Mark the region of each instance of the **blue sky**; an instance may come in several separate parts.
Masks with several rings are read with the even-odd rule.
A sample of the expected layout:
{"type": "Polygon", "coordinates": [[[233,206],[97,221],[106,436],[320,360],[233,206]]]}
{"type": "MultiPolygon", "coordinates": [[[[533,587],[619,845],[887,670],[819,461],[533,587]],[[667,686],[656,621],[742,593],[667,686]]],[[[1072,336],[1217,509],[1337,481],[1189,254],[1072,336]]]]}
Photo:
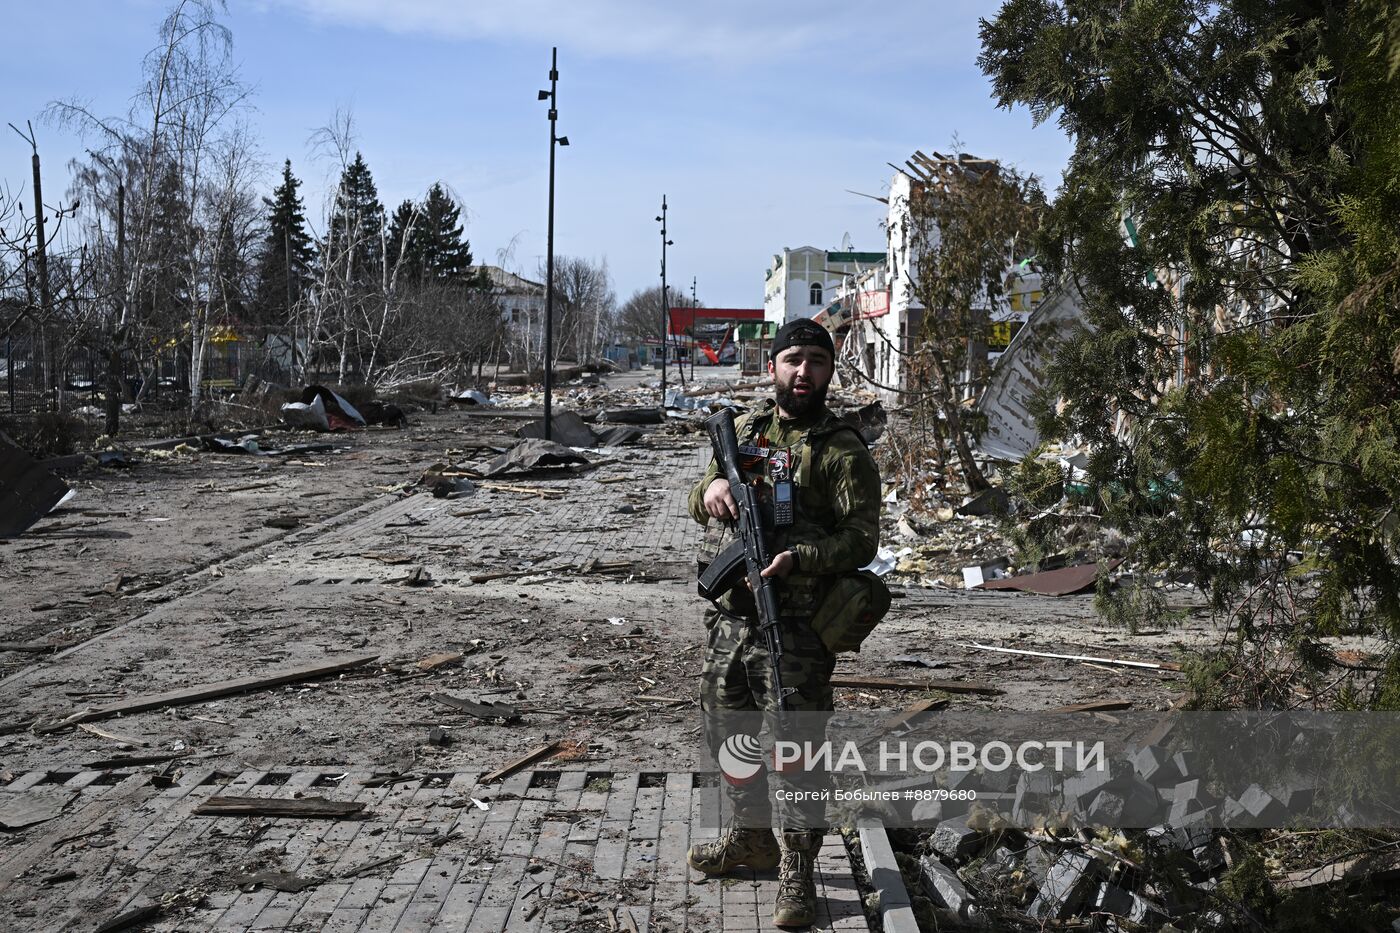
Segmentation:
{"type": "MultiPolygon", "coordinates": [[[[882,194],[896,165],[915,149],[948,151],[955,133],[965,150],[1039,174],[1050,191],[1056,187],[1071,145],[1054,124],[1034,128],[1026,111],[996,111],[977,64],[977,19],[995,14],[997,2],[712,0],[700,5],[640,0],[260,0],[235,2],[226,13],[243,79],[254,88],[249,116],[273,185],[283,158],[291,158],[313,218],[319,217],[337,167],[313,157],[308,138],[340,109],[353,112],[357,140],[388,208],[442,180],[469,209],[467,233],[477,261],[498,262],[498,251],[515,245],[506,265],[531,276],[545,253],[548,123],[535,91],[546,86],[551,45],[560,47],[559,130],[573,145],[558,151],[555,252],[607,260],[620,299],[659,280],[660,240],[656,216],[664,192],[670,205],[669,281],[687,285],[696,276],[700,299],[713,306],[760,307],[766,265],[785,245],[838,248],[847,233],[858,249],[883,250],[882,205],[845,190],[882,194]]],[[[46,200],[53,203],[82,140],[39,119],[52,99],[82,98],[103,114],[123,113],[140,80],[140,63],[169,4],[150,0],[63,0],[59,3],[17,5],[7,14],[6,79],[0,122],[34,120],[46,169],[46,200]]],[[[0,141],[0,177],[12,190],[29,184],[29,148],[5,126],[0,141]]]]}

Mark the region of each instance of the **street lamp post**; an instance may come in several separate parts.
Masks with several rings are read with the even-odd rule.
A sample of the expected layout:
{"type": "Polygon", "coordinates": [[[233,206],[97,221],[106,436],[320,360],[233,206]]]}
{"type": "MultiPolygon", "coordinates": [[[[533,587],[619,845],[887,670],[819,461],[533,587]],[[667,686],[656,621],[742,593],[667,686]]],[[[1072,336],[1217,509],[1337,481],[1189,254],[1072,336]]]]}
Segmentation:
{"type": "Polygon", "coordinates": [[[556,136],[557,106],[557,47],[553,47],[550,74],[551,89],[538,91],[538,100],[549,101],[548,117],[550,128],[547,241],[546,298],[544,364],[544,440],[552,440],[552,341],[553,299],[555,164],[556,146],[568,146],[569,142],[567,136],[556,136]]]}
{"type": "Polygon", "coordinates": [[[696,298],[696,290],[697,278],[693,276],[692,280],[691,301],[691,307],[692,313],[691,318],[692,340],[690,351],[691,375],[691,380],[694,381],[695,377],[694,370],[696,341],[695,336],[697,316],[696,312],[698,305],[696,298]]]}
{"type": "Polygon", "coordinates": [[[667,371],[667,360],[669,348],[668,334],[669,328],[669,299],[666,278],[666,248],[674,243],[667,236],[667,203],[664,193],[660,213],[655,219],[661,224],[660,232],[662,243],[661,268],[662,327],[661,335],[662,375],[660,387],[661,395],[661,407],[664,414],[665,406],[667,371]]]}

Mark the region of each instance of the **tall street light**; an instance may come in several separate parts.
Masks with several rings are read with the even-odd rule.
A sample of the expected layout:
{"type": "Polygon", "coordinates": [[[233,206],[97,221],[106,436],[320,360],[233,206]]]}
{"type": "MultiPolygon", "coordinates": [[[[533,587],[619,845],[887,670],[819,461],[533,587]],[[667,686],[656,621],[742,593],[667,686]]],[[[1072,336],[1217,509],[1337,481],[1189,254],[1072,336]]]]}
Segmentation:
{"type": "Polygon", "coordinates": [[[553,47],[550,74],[551,86],[549,90],[539,90],[538,101],[549,101],[548,117],[550,129],[548,203],[546,297],[544,364],[544,440],[552,440],[552,348],[554,237],[555,156],[557,147],[570,145],[567,136],[556,136],[557,106],[557,47],[553,47]]]}
{"type": "Polygon", "coordinates": [[[660,232],[662,243],[661,272],[662,294],[661,292],[662,316],[661,345],[662,362],[661,397],[661,407],[664,414],[666,392],[669,320],[669,300],[666,279],[666,248],[674,243],[667,236],[667,226],[666,215],[668,210],[665,195],[663,195],[661,214],[654,219],[661,224],[660,232]]]}

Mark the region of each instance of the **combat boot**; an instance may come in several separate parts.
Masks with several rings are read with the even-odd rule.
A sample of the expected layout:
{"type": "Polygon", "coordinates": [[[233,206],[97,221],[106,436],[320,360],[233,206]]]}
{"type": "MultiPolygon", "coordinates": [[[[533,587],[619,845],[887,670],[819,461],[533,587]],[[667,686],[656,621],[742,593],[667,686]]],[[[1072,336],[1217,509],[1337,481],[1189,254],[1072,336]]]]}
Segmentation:
{"type": "Polygon", "coordinates": [[[707,875],[725,874],[740,866],[761,871],[770,870],[779,864],[780,848],[772,830],[765,828],[739,828],[731,825],[716,841],[707,843],[699,843],[690,847],[687,853],[687,861],[690,867],[707,875]]]}
{"type": "Polygon", "coordinates": [[[816,894],[813,876],[815,859],[821,845],[824,834],[819,831],[783,832],[781,863],[779,869],[778,892],[771,921],[779,927],[804,927],[813,924],[816,918],[816,894]]]}

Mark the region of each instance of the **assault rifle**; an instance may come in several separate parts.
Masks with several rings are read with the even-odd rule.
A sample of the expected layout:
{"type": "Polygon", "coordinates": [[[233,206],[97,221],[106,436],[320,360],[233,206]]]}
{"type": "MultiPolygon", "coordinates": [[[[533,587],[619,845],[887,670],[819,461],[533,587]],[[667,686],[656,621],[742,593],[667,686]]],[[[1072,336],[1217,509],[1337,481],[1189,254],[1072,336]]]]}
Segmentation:
{"type": "Polygon", "coordinates": [[[757,608],[759,630],[769,654],[778,710],[786,710],[789,691],[784,688],[781,675],[782,647],[778,603],[775,582],[760,574],[771,562],[761,509],[755,489],[744,482],[739,463],[738,444],[732,410],[726,408],[706,419],[705,425],[721,475],[728,480],[730,491],[738,507],[738,540],[718,556],[699,578],[699,594],[713,601],[746,577],[757,608]]]}

